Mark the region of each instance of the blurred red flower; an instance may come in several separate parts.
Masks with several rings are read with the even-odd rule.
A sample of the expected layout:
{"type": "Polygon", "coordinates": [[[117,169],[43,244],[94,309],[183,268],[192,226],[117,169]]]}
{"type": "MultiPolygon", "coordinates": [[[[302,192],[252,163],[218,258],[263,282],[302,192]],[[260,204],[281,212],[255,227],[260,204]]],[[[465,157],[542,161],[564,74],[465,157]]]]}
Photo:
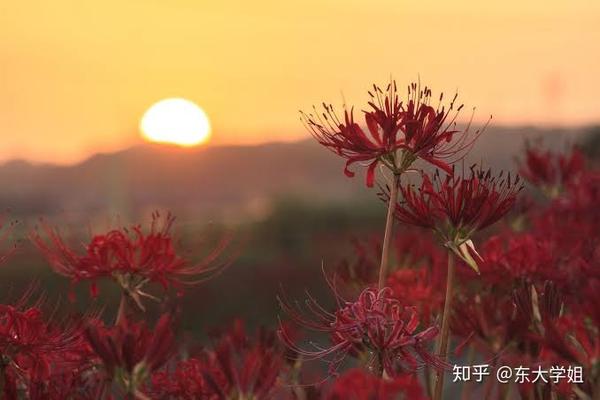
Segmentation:
{"type": "Polygon", "coordinates": [[[429,269],[424,266],[420,266],[420,268],[401,268],[393,272],[387,279],[387,284],[392,290],[394,297],[399,300],[401,304],[413,306],[417,309],[420,316],[424,323],[433,323],[435,317],[441,311],[443,303],[444,283],[441,274],[442,268],[435,268],[429,269]]]}
{"type": "Polygon", "coordinates": [[[229,330],[221,334],[213,349],[206,349],[197,357],[177,363],[176,368],[172,371],[158,371],[153,376],[147,392],[157,399],[176,399],[181,400],[206,399],[253,398],[259,399],[282,398],[274,394],[283,388],[277,386],[279,376],[282,377],[286,370],[285,349],[277,343],[274,332],[264,330],[260,330],[256,338],[249,338],[241,321],[237,320],[229,330]]]}
{"type": "Polygon", "coordinates": [[[24,296],[16,305],[0,305],[0,381],[5,383],[4,387],[0,389],[0,394],[4,393],[9,399],[11,388],[18,386],[17,381],[32,387],[47,381],[56,369],[67,368],[75,373],[81,360],[81,355],[84,351],[82,334],[80,321],[74,319],[50,322],[45,320],[38,304],[32,307],[24,307],[28,297],[24,296]]]}
{"type": "Polygon", "coordinates": [[[110,381],[119,377],[124,388],[131,392],[137,390],[137,386],[152,372],[161,367],[172,355],[175,350],[175,337],[171,326],[173,321],[170,315],[164,314],[160,318],[153,329],[148,328],[144,322],[133,322],[124,318],[116,325],[112,327],[107,327],[97,320],[91,320],[85,331],[85,336],[90,347],[99,358],[110,381]]]}
{"type": "Polygon", "coordinates": [[[340,376],[333,384],[324,396],[324,400],[394,400],[398,399],[425,400],[427,399],[417,378],[413,375],[408,374],[400,375],[392,379],[382,379],[360,369],[352,369],[340,376]]]}
{"type": "Polygon", "coordinates": [[[207,387],[204,377],[204,367],[201,361],[195,358],[179,361],[172,371],[164,370],[157,371],[152,375],[150,383],[145,391],[151,398],[159,400],[192,400],[210,398],[211,388],[207,387]]]}
{"type": "Polygon", "coordinates": [[[238,319],[224,336],[220,337],[213,350],[204,354],[206,368],[204,376],[215,395],[220,395],[224,398],[238,397],[245,398],[271,398],[275,389],[278,378],[284,374],[286,369],[285,348],[278,344],[274,331],[259,330],[257,338],[253,339],[247,336],[243,322],[238,319]]]}
{"type": "Polygon", "coordinates": [[[574,147],[568,154],[560,154],[547,150],[545,151],[529,146],[526,148],[525,159],[521,162],[519,173],[528,181],[539,188],[551,198],[558,196],[565,187],[574,183],[583,174],[585,167],[585,159],[582,153],[579,149],[574,147]]]}
{"type": "Polygon", "coordinates": [[[48,241],[44,240],[37,230],[32,236],[32,240],[37,247],[46,257],[54,271],[70,279],[75,283],[84,280],[92,280],[92,294],[96,294],[95,281],[99,278],[110,278],[117,282],[127,294],[133,298],[141,308],[140,296],[151,297],[143,291],[143,287],[150,282],[158,283],[166,289],[170,286],[180,287],[184,285],[199,283],[211,278],[223,270],[230,262],[217,263],[218,259],[230,241],[229,237],[222,238],[211,252],[200,262],[193,265],[187,260],[176,253],[173,239],[170,232],[175,218],[170,214],[161,222],[160,214],[154,213],[149,231],[146,234],[138,224],[130,229],[125,228],[112,230],[105,234],[95,235],[87,245],[84,254],[80,254],[66,244],[58,232],[47,225],[42,225],[48,237],[48,241]]]}

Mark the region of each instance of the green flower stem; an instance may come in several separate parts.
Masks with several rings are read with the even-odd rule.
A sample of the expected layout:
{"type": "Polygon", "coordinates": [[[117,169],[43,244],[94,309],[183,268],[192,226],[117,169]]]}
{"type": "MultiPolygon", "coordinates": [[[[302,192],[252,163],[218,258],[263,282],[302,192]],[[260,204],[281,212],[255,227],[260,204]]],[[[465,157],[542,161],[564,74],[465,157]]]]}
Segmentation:
{"type": "MultiPolygon", "coordinates": [[[[441,331],[438,350],[438,354],[440,358],[447,360],[448,354],[448,348],[450,328],[450,317],[452,306],[453,292],[455,269],[455,262],[453,253],[449,250],[448,255],[448,261],[447,274],[446,289],[441,331]]],[[[444,381],[444,371],[440,370],[437,374],[433,400],[441,400],[443,391],[444,381]]]]}
{"type": "Polygon", "coordinates": [[[396,204],[399,182],[399,175],[394,174],[392,179],[386,221],[380,268],[379,272],[378,287],[380,290],[385,286],[389,262],[389,255],[391,240],[393,234],[394,216],[394,212],[396,204]]]}
{"type": "Polygon", "coordinates": [[[124,291],[126,290],[122,290],[121,295],[120,301],[115,322],[115,326],[119,325],[123,322],[127,315],[128,299],[128,294],[124,291]]]}

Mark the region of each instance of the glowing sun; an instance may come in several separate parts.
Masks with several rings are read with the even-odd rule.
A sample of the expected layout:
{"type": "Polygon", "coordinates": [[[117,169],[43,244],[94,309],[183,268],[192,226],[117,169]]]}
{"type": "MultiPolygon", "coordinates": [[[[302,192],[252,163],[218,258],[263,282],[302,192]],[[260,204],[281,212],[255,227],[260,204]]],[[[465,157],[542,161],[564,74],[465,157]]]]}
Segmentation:
{"type": "Polygon", "coordinates": [[[151,106],[145,113],[140,121],[140,129],[144,138],[151,142],[168,143],[186,147],[198,145],[205,142],[209,139],[211,130],[209,120],[205,112],[197,105],[191,101],[181,98],[169,98],[160,101],[151,106]]]}

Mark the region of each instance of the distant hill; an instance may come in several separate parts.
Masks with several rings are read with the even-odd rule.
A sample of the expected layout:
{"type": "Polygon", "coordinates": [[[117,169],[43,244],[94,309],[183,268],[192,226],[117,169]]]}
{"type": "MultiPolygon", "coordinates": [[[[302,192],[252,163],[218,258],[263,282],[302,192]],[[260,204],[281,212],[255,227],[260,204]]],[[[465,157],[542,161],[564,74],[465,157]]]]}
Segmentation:
{"type": "MultiPolygon", "coordinates": [[[[0,207],[11,210],[11,215],[24,216],[80,215],[84,216],[118,214],[126,217],[148,212],[153,209],[168,209],[187,215],[208,216],[221,219],[259,216],[267,212],[272,201],[281,198],[293,197],[312,201],[359,201],[371,195],[365,188],[362,173],[352,179],[346,178],[342,172],[343,162],[339,157],[323,149],[311,139],[293,143],[274,143],[251,146],[228,146],[187,149],[157,145],[146,145],[108,154],[98,154],[81,163],[72,166],[36,165],[21,161],[11,161],[0,166],[0,207]]],[[[531,128],[493,128],[484,133],[470,155],[468,163],[483,161],[485,165],[497,168],[511,169],[515,158],[522,153],[524,140],[543,136],[546,146],[557,147],[578,140],[582,131],[546,130],[531,128]]]]}

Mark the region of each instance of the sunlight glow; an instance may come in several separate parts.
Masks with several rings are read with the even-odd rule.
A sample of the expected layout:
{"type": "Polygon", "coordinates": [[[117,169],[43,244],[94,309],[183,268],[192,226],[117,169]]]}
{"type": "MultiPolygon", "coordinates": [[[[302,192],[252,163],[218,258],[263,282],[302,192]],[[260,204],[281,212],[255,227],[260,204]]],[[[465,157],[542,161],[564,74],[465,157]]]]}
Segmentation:
{"type": "Polygon", "coordinates": [[[201,108],[191,101],[181,98],[168,98],[160,101],[151,106],[145,113],[140,122],[140,129],[142,134],[145,139],[152,142],[169,143],[187,147],[198,145],[205,142],[209,139],[211,130],[209,120],[206,114],[201,108]]]}

